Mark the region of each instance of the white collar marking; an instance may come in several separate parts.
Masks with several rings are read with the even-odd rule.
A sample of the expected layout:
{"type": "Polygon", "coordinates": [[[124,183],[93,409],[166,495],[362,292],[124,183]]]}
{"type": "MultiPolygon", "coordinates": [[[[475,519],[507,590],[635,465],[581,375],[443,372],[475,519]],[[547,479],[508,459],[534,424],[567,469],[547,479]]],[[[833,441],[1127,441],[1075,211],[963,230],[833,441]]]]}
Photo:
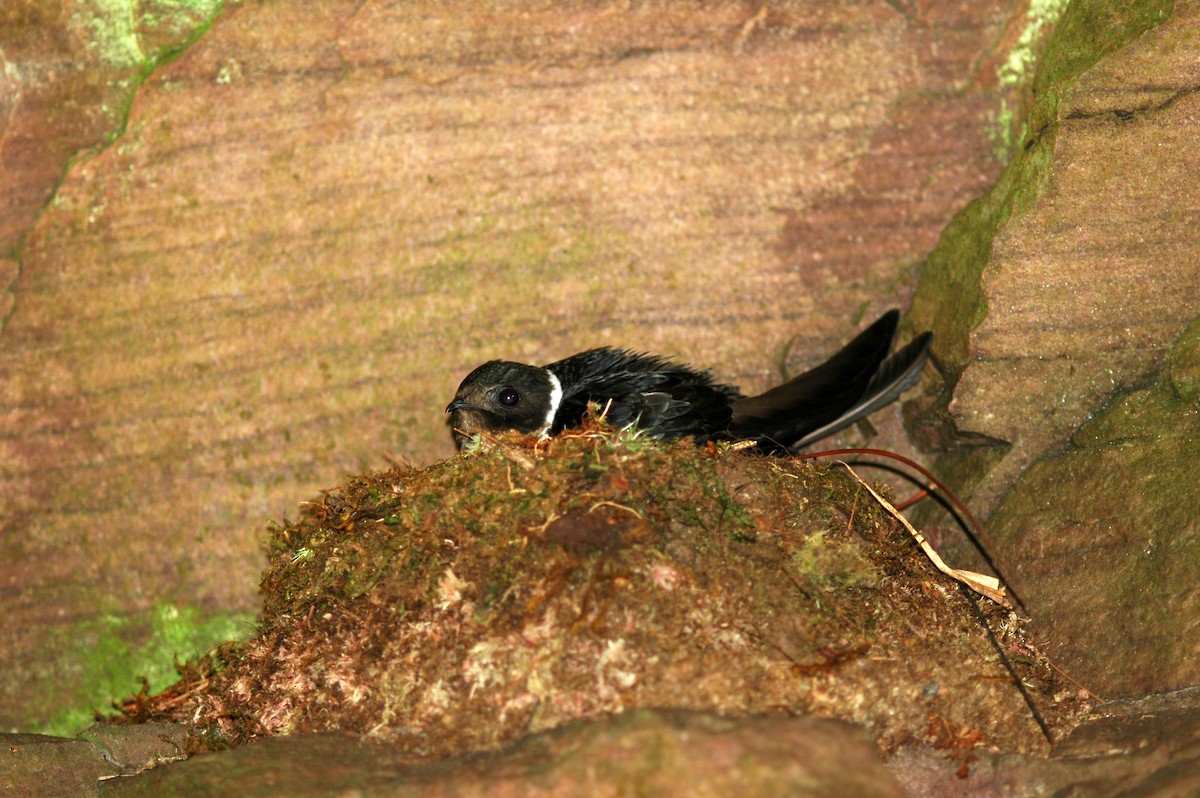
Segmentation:
{"type": "Polygon", "coordinates": [[[542,431],[540,432],[539,437],[545,438],[549,436],[549,432],[552,427],[563,397],[563,393],[561,384],[559,380],[553,372],[547,369],[545,372],[549,379],[551,390],[549,400],[549,406],[542,431]]]}

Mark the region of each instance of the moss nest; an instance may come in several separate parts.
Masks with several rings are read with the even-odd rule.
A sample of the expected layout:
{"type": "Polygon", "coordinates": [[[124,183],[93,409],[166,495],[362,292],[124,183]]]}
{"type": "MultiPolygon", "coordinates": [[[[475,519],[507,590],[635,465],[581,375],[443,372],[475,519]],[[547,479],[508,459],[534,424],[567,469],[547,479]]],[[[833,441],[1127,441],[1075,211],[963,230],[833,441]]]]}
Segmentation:
{"type": "MultiPolygon", "coordinates": [[[[264,606],[256,636],[184,669],[184,680],[165,694],[136,702],[129,713],[138,718],[173,718],[195,724],[209,746],[256,736],[340,729],[369,735],[417,754],[438,755],[497,747],[536,731],[644,706],[716,711],[731,716],[767,713],[812,714],[863,723],[886,751],[920,740],[952,746],[988,744],[1007,750],[1045,750],[1044,739],[964,594],[930,565],[910,536],[839,466],[654,441],[599,425],[534,446],[515,442],[480,443],[466,454],[422,469],[400,468],[357,478],[305,506],[302,519],[274,528],[262,587],[264,606]]],[[[1011,613],[982,599],[984,613],[1052,725],[1063,722],[1075,692],[1061,689],[1011,613]]]]}

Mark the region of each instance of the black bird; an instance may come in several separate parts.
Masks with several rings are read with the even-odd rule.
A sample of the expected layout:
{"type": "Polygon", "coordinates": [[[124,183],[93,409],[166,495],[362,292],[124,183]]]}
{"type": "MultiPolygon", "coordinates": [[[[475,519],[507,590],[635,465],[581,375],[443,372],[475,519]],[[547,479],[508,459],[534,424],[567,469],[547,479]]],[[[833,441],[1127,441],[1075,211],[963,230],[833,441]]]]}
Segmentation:
{"type": "Polygon", "coordinates": [[[459,448],[474,434],[512,431],[545,437],[581,423],[590,402],[607,408],[607,420],[615,426],[635,425],[662,439],[691,437],[696,441],[754,441],[764,452],[796,451],[845,427],[890,403],[916,383],[929,355],[931,332],[924,332],[895,353],[888,356],[900,313],[891,309],[825,363],[759,395],[746,398],[736,387],[714,382],[710,374],[652,355],[605,347],[589,350],[541,367],[496,359],[479,366],[464,379],[446,410],[459,448]]]}

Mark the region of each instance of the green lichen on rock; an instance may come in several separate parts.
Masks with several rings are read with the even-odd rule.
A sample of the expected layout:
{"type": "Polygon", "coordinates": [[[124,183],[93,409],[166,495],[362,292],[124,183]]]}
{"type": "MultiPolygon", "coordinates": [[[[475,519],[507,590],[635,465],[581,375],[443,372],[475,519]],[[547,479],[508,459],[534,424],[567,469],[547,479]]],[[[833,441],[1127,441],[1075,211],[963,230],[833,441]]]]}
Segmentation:
{"type": "Polygon", "coordinates": [[[139,67],[147,60],[135,31],[136,0],[91,0],[80,5],[73,20],[85,35],[89,47],[105,65],[120,68],[139,67]]]}
{"type": "MultiPolygon", "coordinates": [[[[996,71],[996,77],[1002,86],[1028,88],[1032,83],[1046,31],[1056,25],[1068,5],[1068,0],[1032,0],[1027,8],[1023,27],[1019,36],[996,71]]],[[[997,113],[993,136],[996,156],[1004,162],[1011,160],[1017,145],[1026,138],[1028,128],[1026,119],[1017,120],[1015,111],[1002,97],[1000,109],[997,113]]]]}
{"type": "Polygon", "coordinates": [[[69,41],[69,57],[74,66],[69,82],[75,85],[71,106],[80,106],[73,115],[82,124],[96,124],[95,139],[81,139],[73,157],[86,159],[124,135],[133,100],[143,83],[157,67],[177,57],[207,32],[224,7],[224,0],[79,0],[69,5],[69,14],[64,14],[62,35],[69,41]]]}
{"type": "MultiPolygon", "coordinates": [[[[235,742],[251,736],[337,729],[369,735],[416,753],[440,755],[495,747],[569,722],[653,705],[739,715],[781,711],[843,718],[865,724],[887,749],[926,737],[931,717],[983,732],[987,740],[1021,751],[1041,746],[1037,728],[988,646],[969,604],[954,583],[937,573],[909,536],[839,467],[669,443],[596,426],[540,444],[480,443],[467,454],[431,466],[364,475],[306,505],[302,519],[275,528],[262,584],[264,607],[257,636],[209,665],[211,673],[173,687],[161,713],[152,699],[139,709],[141,718],[199,719],[205,740],[235,742]]],[[[1034,655],[1024,676],[1055,714],[1054,679],[1034,655]]],[[[995,605],[987,613],[1006,644],[1032,652],[1015,621],[995,605]]]]}
{"type": "Polygon", "coordinates": [[[222,0],[86,0],[75,6],[71,22],[103,66],[121,69],[141,69],[149,66],[167,51],[183,46],[208,27],[224,5],[222,0]]]}

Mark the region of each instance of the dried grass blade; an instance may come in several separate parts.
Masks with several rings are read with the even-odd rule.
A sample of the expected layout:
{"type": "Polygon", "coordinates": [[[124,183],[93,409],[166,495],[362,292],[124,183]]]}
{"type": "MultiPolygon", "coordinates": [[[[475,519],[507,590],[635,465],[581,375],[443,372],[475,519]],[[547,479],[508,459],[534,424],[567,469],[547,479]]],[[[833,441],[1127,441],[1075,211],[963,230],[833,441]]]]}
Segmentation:
{"type": "Polygon", "coordinates": [[[971,571],[953,568],[947,565],[936,551],[896,508],[880,495],[847,464],[842,462],[854,479],[860,483],[883,508],[903,525],[915,539],[938,570],[958,581],[980,594],[1007,608],[1013,607],[1005,595],[1005,589],[996,577],[971,571]]]}

